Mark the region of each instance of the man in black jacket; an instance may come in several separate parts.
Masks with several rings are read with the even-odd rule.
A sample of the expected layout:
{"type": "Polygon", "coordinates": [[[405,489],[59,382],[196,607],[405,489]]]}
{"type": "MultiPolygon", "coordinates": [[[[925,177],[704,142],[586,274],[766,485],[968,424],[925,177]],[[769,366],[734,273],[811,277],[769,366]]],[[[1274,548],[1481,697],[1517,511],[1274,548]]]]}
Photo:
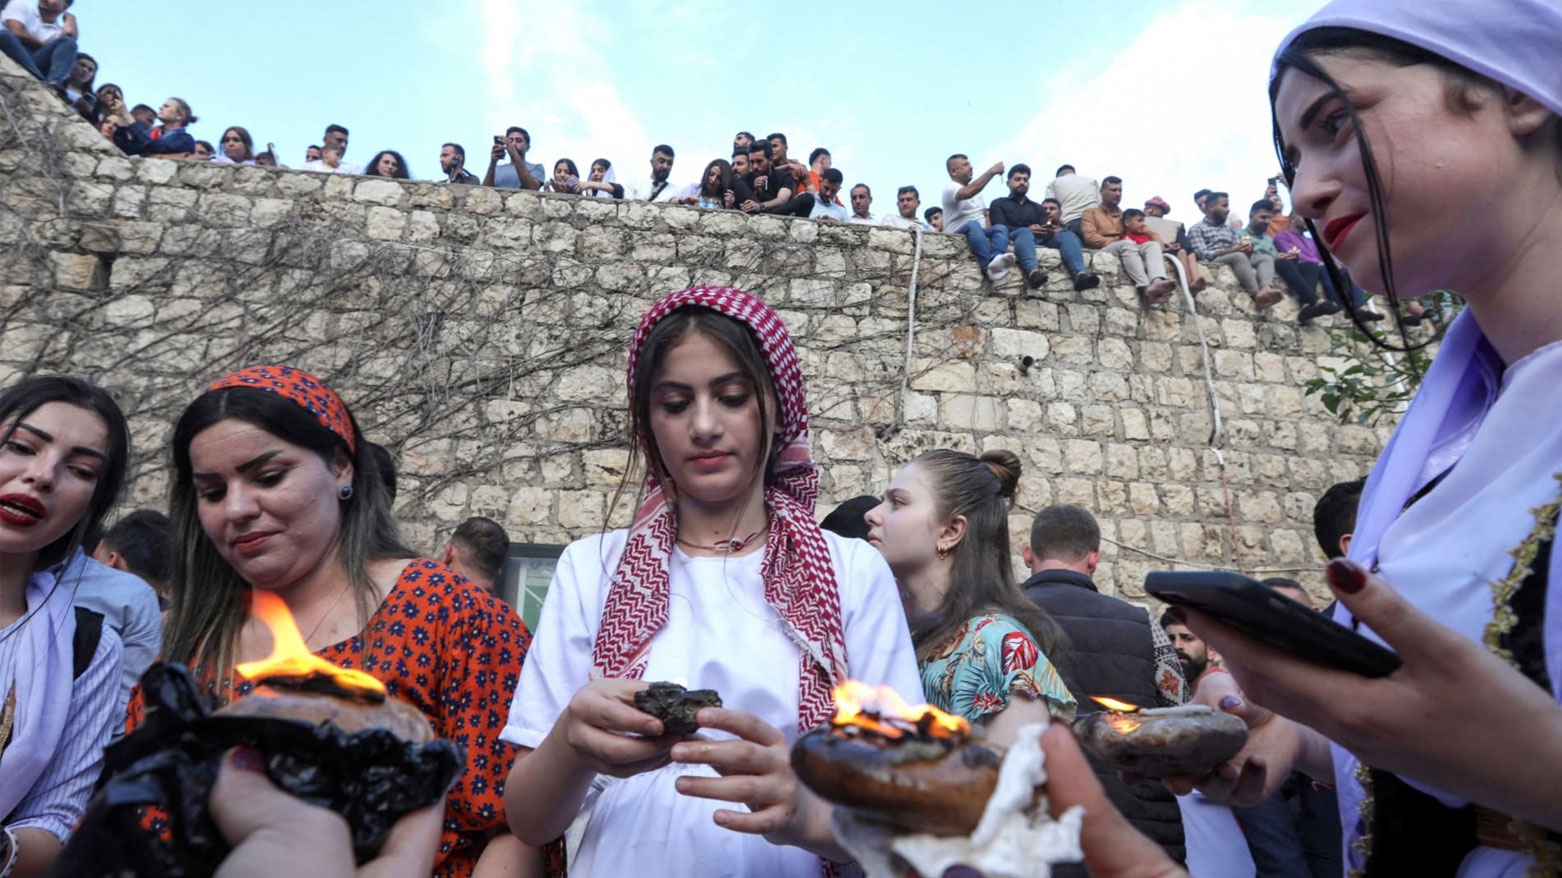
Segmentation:
{"type": "MultiPolygon", "coordinates": [[[[1034,520],[1029,544],[1022,551],[1023,559],[1033,574],[1022,587],[1026,595],[1055,618],[1068,636],[1070,647],[1051,658],[1085,713],[1095,707],[1089,696],[1105,696],[1147,707],[1181,704],[1187,691],[1169,641],[1143,608],[1100,593],[1091,577],[1101,557],[1099,525],[1091,514],[1078,506],[1054,505],[1039,512],[1034,520]]],[[[1148,781],[1129,788],[1112,769],[1092,758],[1092,766],[1111,800],[1135,827],[1158,843],[1180,864],[1185,860],[1184,836],[1178,803],[1162,783],[1148,781]]]]}

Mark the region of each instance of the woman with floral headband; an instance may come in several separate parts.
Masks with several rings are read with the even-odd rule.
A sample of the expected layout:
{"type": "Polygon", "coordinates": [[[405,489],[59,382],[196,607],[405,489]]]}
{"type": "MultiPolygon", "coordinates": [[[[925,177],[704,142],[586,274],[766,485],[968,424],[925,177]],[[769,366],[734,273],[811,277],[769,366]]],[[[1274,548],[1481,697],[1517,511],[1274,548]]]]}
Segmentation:
{"type": "Polygon", "coordinates": [[[521,679],[504,737],[521,747],[505,796],[510,826],[527,844],[545,844],[570,830],[570,878],[637,876],[792,876],[820,874],[819,858],[848,860],[832,837],[829,807],[800,786],[789,769],[789,745],[803,732],[826,722],[833,713],[832,687],[848,677],[891,686],[913,702],[921,690],[903,610],[890,570],[871,546],[820,531],[813,514],[818,472],[809,452],[806,403],[796,353],[775,311],[751,296],[731,288],[697,287],[664,298],[643,318],[632,342],[628,364],[630,444],[647,473],[633,526],[578,540],[566,549],[545,602],[535,647],[521,679]],[[634,708],[633,693],[664,679],[717,690],[725,707],[700,710],[701,732],[691,739],[665,733],[661,721],[634,708]]]}
{"type": "MultiPolygon", "coordinates": [[[[235,663],[263,659],[270,653],[270,632],[248,612],[248,591],[265,588],[286,601],[310,651],[339,666],[364,670],[386,684],[389,695],[415,705],[428,717],[437,736],[463,744],[468,765],[446,799],[444,828],[437,850],[429,849],[420,874],[472,876],[489,837],[505,826],[501,796],[511,750],[497,739],[505,709],[531,638],[513,609],[436,562],[416,557],[399,536],[383,481],[353,417],[334,391],[312,375],[286,366],[261,366],[235,372],[215,382],[185,410],[174,429],[172,507],[175,551],[163,659],[185,664],[224,701],[245,695],[252,685],[232,675],[235,663]]],[[[139,720],[139,702],[132,700],[132,724],[139,720]]]]}

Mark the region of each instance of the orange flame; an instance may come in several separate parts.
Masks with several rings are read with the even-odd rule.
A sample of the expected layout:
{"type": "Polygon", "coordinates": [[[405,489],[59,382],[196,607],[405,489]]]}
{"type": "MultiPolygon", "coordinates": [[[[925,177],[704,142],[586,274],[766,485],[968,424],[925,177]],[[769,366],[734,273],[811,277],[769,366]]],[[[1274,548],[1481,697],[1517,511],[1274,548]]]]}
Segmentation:
{"type": "Polygon", "coordinates": [[[273,639],[272,653],[264,660],[236,664],[235,669],[243,678],[257,681],[279,676],[300,677],[316,674],[327,676],[347,691],[366,690],[384,695],[385,685],[373,676],[358,670],[341,668],[312,654],[308,649],[285,602],[273,592],[255,589],[251,591],[251,612],[270,629],[273,639]]]}
{"type": "Polygon", "coordinates": [[[1126,713],[1137,713],[1140,709],[1138,706],[1107,697],[1090,696],[1091,699],[1111,710],[1126,713]]]}
{"type": "Polygon", "coordinates": [[[836,727],[853,726],[895,739],[914,733],[945,739],[962,739],[970,734],[970,724],[963,718],[948,714],[928,704],[910,706],[889,686],[873,686],[856,680],[847,680],[832,690],[837,707],[832,723],[836,727]]]}

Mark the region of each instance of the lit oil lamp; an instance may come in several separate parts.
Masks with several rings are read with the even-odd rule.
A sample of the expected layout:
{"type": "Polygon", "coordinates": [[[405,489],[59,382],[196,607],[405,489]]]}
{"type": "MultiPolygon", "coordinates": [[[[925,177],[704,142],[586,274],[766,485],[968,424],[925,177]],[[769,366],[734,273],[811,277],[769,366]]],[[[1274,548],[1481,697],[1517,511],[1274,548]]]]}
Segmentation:
{"type": "Polygon", "coordinates": [[[804,735],[792,748],[792,765],[800,780],[824,799],[909,831],[937,835],[964,835],[973,832],[997,783],[1002,753],[983,744],[968,722],[927,705],[908,706],[892,689],[848,681],[834,690],[837,710],[829,725],[804,735]]]}
{"type": "Polygon", "coordinates": [[[255,590],[252,594],[251,612],[270,629],[274,641],[271,655],[264,660],[237,664],[238,675],[257,684],[251,693],[216,712],[221,715],[295,719],[315,725],[329,721],[347,733],[378,728],[386,729],[408,743],[423,743],[434,739],[433,731],[424,715],[409,703],[387,698],[384,683],[360,670],[341,668],[309,652],[283,599],[268,591],[255,590]]]}
{"type": "Polygon", "coordinates": [[[1073,727],[1083,746],[1094,755],[1115,769],[1155,778],[1177,775],[1195,775],[1210,771],[1236,755],[1247,742],[1247,725],[1238,717],[1201,705],[1143,709],[1131,704],[1109,698],[1092,696],[1105,710],[1082,715],[1074,721],[1073,727]]]}
{"type": "Polygon", "coordinates": [[[438,802],[461,772],[465,760],[460,745],[436,738],[428,721],[415,706],[387,696],[385,685],[365,672],[337,667],[309,652],[284,602],[270,592],[254,591],[251,611],[271,629],[275,647],[266,660],[238,665],[238,675],[257,684],[252,693],[214,712],[186,667],[156,663],[140,679],[147,710],[142,726],[106,750],[106,762],[115,775],[95,796],[57,864],[55,874],[145,878],[212,874],[230,849],[213,827],[208,800],[225,752],[241,745],[261,752],[268,777],[286,792],[339,813],[349,825],[356,860],[361,865],[376,856],[395,822],[406,813],[438,802]],[[166,817],[166,831],[154,834],[141,826],[140,808],[158,807],[166,817]]]}

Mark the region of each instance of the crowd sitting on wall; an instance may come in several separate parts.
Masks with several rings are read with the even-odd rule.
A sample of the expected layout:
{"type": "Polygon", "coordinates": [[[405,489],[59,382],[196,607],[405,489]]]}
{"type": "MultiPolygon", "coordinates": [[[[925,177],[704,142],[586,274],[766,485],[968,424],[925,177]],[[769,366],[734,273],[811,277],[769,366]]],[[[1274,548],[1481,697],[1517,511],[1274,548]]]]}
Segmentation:
{"type": "MultiPolygon", "coordinates": [[[[962,235],[987,278],[998,282],[1017,265],[1032,289],[1048,281],[1036,260],[1037,246],[1056,250],[1075,291],[1100,284],[1084,259],[1085,248],[1116,254],[1146,306],[1168,302],[1178,285],[1166,272],[1170,256],[1194,294],[1208,284],[1198,265],[1227,264],[1260,310],[1284,298],[1272,283],[1278,274],[1298,301],[1300,323],[1339,311],[1344,301],[1320,263],[1316,246],[1300,224],[1293,228],[1273,179],[1263,199],[1251,207],[1247,223],[1230,216],[1229,195],[1202,190],[1193,197],[1203,217],[1189,226],[1166,218],[1171,205],[1158,195],[1145,200],[1144,209],[1122,209],[1123,180],[1109,175],[1099,183],[1066,164],[1058,168],[1040,203],[1028,197],[1033,175],[1028,165],[996,163],[978,175],[965,155],[949,156],[945,167],[951,181],[937,205],[921,212],[921,195],[915,186],[900,186],[895,195],[895,210],[874,216],[871,187],[859,182],[842,194],[846,179],[824,146],[811,149],[806,164],[790,156],[787,136],[779,131],[761,139],[744,130],[735,136],[730,157],[708,160],[695,182],[674,183],[675,149],[664,143],[653,148],[647,173],[619,175],[609,158],[596,158],[583,168],[570,158],[559,158],[550,169],[531,159],[531,133],[517,124],[494,138],[482,177],[468,169],[466,147],[453,141],[442,145],[438,158],[441,182],[554,192],[606,199],[628,199],[962,235]],[[988,205],[982,192],[1001,176],[1009,192],[988,205]]],[[[188,132],[198,119],[184,99],[169,96],[156,110],[145,104],[129,106],[119,85],[95,85],[98,62],[77,47],[78,28],[68,0],[11,0],[4,7],[0,48],[44,82],[128,155],[166,157],[227,164],[285,167],[271,143],[260,149],[245,126],[226,127],[215,145],[188,132]]],[[[412,179],[407,159],[396,150],[380,150],[364,166],[346,160],[350,133],[344,125],[329,124],[318,144],[307,147],[300,168],[314,172],[412,179]]],[[[1345,294],[1361,320],[1379,320],[1353,283],[1345,294]]],[[[1420,307],[1409,308],[1410,323],[1420,321],[1420,307]]]]}

